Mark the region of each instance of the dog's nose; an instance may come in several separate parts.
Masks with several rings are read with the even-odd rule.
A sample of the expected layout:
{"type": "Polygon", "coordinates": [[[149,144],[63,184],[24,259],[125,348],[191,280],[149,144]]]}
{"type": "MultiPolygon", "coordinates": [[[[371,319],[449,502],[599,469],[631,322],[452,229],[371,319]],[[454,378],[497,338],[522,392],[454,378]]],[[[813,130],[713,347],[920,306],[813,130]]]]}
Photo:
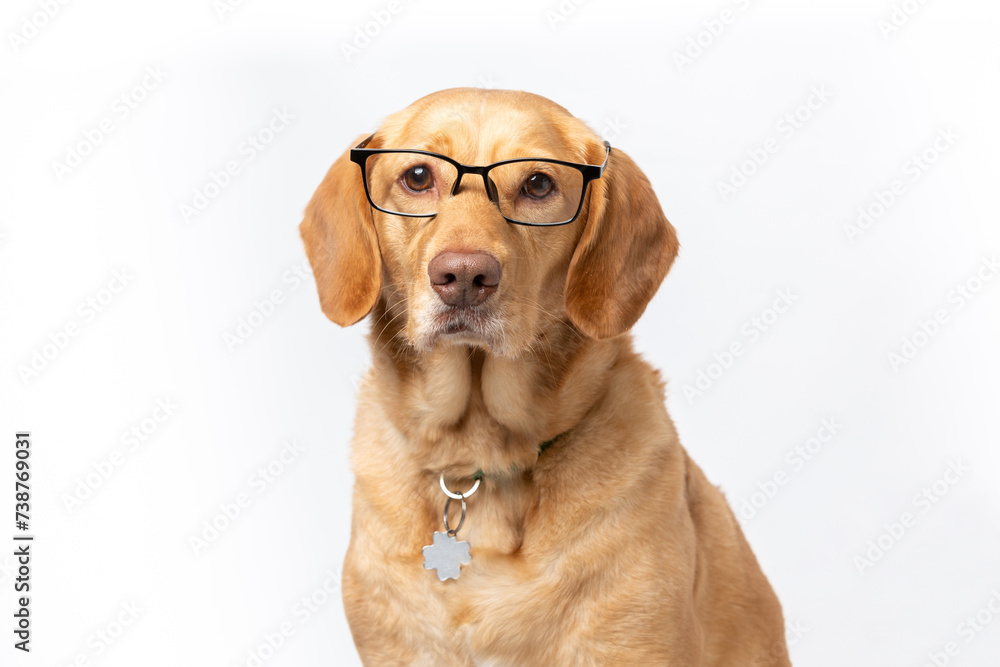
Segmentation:
{"type": "Polygon", "coordinates": [[[428,273],[433,288],[444,303],[450,306],[463,307],[473,306],[481,304],[496,290],[501,278],[501,266],[495,258],[483,252],[442,252],[433,258],[428,266],[428,273]]]}

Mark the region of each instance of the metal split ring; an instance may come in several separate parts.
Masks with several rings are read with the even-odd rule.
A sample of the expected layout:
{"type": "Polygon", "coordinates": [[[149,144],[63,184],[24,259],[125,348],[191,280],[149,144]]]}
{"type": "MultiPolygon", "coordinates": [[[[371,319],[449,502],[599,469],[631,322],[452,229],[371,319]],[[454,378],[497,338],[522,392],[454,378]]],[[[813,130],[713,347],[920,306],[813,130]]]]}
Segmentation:
{"type": "MultiPolygon", "coordinates": [[[[473,485],[468,491],[463,494],[461,493],[455,493],[451,491],[445,486],[444,473],[442,473],[440,479],[440,485],[442,490],[449,498],[457,500],[462,500],[469,497],[474,494],[479,487],[482,477],[477,476],[473,485]]],[[[463,516],[464,514],[464,507],[463,509],[463,516]]]]}
{"type": "Polygon", "coordinates": [[[453,529],[450,528],[449,523],[449,507],[452,499],[450,496],[446,502],[444,513],[444,525],[449,536],[454,537],[463,525],[466,517],[466,503],[464,497],[460,497],[462,508],[461,517],[458,525],[453,529]]]}

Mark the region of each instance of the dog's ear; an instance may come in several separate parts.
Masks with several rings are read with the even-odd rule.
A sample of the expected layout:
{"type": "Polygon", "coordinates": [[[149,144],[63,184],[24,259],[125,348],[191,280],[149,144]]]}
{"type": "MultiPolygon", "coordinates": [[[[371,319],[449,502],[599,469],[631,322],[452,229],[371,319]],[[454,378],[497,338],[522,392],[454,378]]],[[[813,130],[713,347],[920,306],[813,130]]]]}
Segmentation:
{"type": "MultiPolygon", "coordinates": [[[[376,234],[364,189],[361,172],[357,165],[351,162],[349,149],[331,167],[310,201],[299,229],[315,278],[323,312],[332,321],[342,326],[350,326],[365,317],[376,303],[382,283],[382,265],[376,234]]],[[[352,146],[363,140],[363,136],[355,140],[352,146]]]]}
{"type": "Polygon", "coordinates": [[[565,290],[565,305],[569,317],[582,332],[595,339],[611,338],[628,331],[636,322],[657,290],[677,254],[679,246],[675,230],[665,217],[650,183],[630,157],[614,148],[602,178],[592,182],[586,225],[570,263],[565,290]]]}

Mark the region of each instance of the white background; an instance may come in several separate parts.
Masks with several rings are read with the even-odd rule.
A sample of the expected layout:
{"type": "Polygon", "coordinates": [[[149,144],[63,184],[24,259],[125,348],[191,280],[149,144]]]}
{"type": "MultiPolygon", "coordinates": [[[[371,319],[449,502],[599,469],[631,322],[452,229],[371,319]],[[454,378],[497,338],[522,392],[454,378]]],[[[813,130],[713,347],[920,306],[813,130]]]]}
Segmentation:
{"type": "Polygon", "coordinates": [[[356,381],[367,365],[366,324],[342,331],[322,316],[311,277],[295,277],[304,257],[297,231],[303,208],[326,170],[352,139],[425,93],[457,85],[525,89],[558,101],[635,158],[650,178],[682,241],[682,254],[635,332],[637,345],[669,381],[668,406],[688,451],[744,514],[744,530],[784,605],[797,666],[995,664],[1000,653],[1000,601],[1000,498],[997,418],[1000,405],[1000,279],[983,262],[1000,256],[996,203],[1000,8],[987,2],[900,2],[895,29],[891,0],[856,1],[492,3],[414,1],[347,3],[247,0],[228,12],[210,0],[152,3],[100,0],[66,3],[47,19],[36,0],[5,2],[0,53],[0,438],[0,544],[0,665],[235,665],[313,666],[358,664],[335,585],[349,535],[351,473],[347,460],[356,381]],[[33,432],[32,656],[13,650],[13,433],[33,432]],[[842,426],[801,468],[785,457],[815,436],[824,418],[842,426]],[[282,299],[240,345],[226,341],[275,289],[282,299]],[[241,496],[250,503],[196,554],[192,541],[241,496]],[[895,179],[901,192],[863,234],[848,236],[861,207],[876,210],[895,179]],[[386,21],[356,53],[343,53],[374,16],[386,21]],[[718,190],[736,168],[754,172],[727,198],[718,190]],[[221,190],[209,185],[230,160],[241,169],[221,190]],[[795,296],[776,322],[768,311],[781,289],[795,296]],[[81,145],[86,155],[67,174],[54,165],[81,145]],[[214,196],[196,216],[181,213],[206,187],[214,196]],[[276,109],[295,116],[279,133],[266,135],[276,109]],[[774,150],[760,168],[745,162],[770,139],[774,150]],[[755,316],[771,322],[754,340],[743,326],[755,316]],[[132,427],[149,431],[133,450],[121,438],[132,427]],[[248,161],[248,136],[272,139],[248,161]],[[85,145],[105,118],[112,127],[93,148],[85,145]],[[913,521],[895,538],[887,531],[909,511],[913,521]],[[274,464],[287,440],[302,451],[274,464]],[[927,152],[933,163],[913,173],[913,158],[927,152]],[[279,474],[263,484],[256,470],[270,466],[279,474]],[[938,482],[934,503],[914,498],[938,482]],[[743,355],[726,360],[732,342],[743,343],[743,355]],[[781,119],[798,113],[794,133],[781,119]],[[156,401],[177,405],[166,416],[156,401]]]}

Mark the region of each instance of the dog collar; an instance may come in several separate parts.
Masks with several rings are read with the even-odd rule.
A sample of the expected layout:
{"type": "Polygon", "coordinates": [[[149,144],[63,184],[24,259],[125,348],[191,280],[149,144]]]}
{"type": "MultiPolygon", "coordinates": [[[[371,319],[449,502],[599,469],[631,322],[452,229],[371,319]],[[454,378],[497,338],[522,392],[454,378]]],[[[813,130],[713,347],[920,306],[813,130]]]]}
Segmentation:
{"type": "MultiPolygon", "coordinates": [[[[561,438],[570,431],[566,431],[557,435],[551,439],[542,443],[538,447],[538,456],[540,457],[549,449],[561,438]]],[[[488,475],[480,468],[473,476],[474,481],[492,477],[495,478],[500,477],[500,475],[488,475]]]]}
{"type": "MultiPolygon", "coordinates": [[[[440,487],[447,497],[443,514],[444,532],[434,531],[432,544],[423,547],[424,569],[435,569],[440,581],[459,578],[461,566],[471,562],[470,545],[467,541],[457,541],[457,534],[463,525],[466,517],[466,499],[475,494],[486,475],[480,468],[473,477],[475,483],[464,493],[453,492],[446,486],[443,472],[439,479],[440,487]],[[449,520],[449,509],[453,499],[461,502],[461,516],[457,526],[451,528],[449,520]]],[[[540,444],[538,448],[539,457],[554,445],[565,432],[540,444]]]]}

